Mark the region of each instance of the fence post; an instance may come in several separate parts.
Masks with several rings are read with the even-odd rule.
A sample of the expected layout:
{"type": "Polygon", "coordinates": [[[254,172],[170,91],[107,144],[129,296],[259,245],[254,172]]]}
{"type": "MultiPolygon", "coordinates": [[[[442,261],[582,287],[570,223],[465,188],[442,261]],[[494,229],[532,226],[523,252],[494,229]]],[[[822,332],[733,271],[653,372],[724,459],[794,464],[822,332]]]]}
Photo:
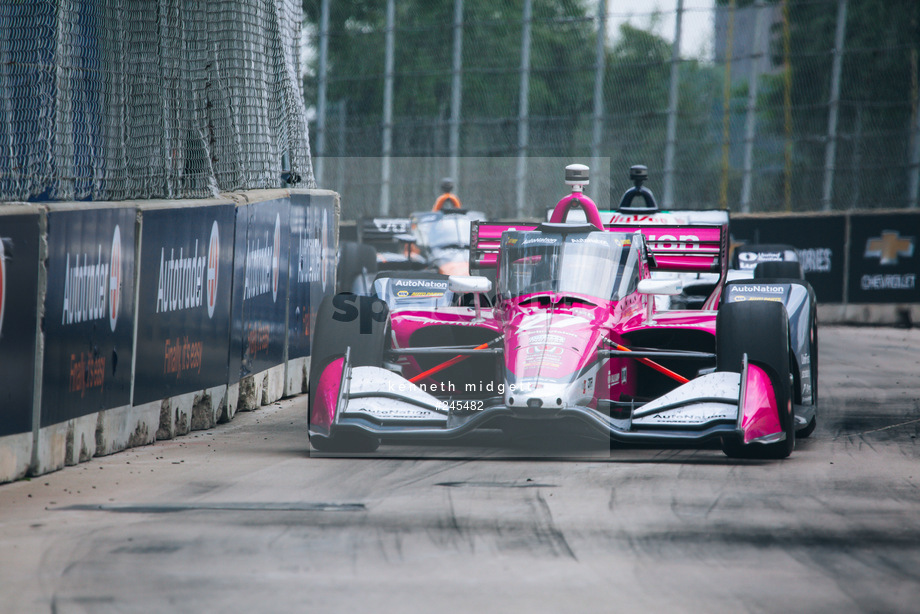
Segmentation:
{"type": "MultiPolygon", "coordinates": [[[[911,151],[908,172],[908,207],[914,209],[918,207],[918,198],[920,198],[920,81],[918,73],[918,50],[915,46],[911,51],[911,97],[912,101],[911,130],[911,151]]],[[[916,21],[913,25],[916,30],[916,21]]]]}
{"type": "Polygon", "coordinates": [[[392,125],[395,33],[395,0],[387,0],[385,44],[385,77],[383,111],[383,120],[381,182],[380,215],[385,216],[389,214],[390,196],[390,166],[392,151],[392,125]]]}
{"type": "Polygon", "coordinates": [[[322,0],[321,5],[318,71],[317,114],[316,147],[314,162],[315,180],[319,188],[323,183],[326,129],[326,120],[328,53],[329,21],[329,0],[322,0]]]}
{"type": "Polygon", "coordinates": [[[455,0],[454,7],[452,77],[451,94],[451,112],[449,142],[450,156],[450,167],[449,174],[453,179],[456,186],[459,182],[459,135],[462,87],[462,48],[463,26],[463,0],[455,0]]]}
{"type": "Polygon", "coordinates": [[[826,149],[825,150],[824,177],[822,200],[822,209],[829,212],[832,208],[832,198],[835,167],[838,115],[840,96],[840,79],[841,75],[847,6],[847,0],[838,0],[837,20],[835,36],[834,56],[831,79],[826,149]]]}
{"type": "Polygon", "coordinates": [[[782,0],[783,44],[783,76],[784,86],[783,90],[784,124],[785,141],[784,148],[784,211],[791,211],[793,142],[792,137],[792,102],[791,98],[792,80],[791,51],[791,26],[789,16],[789,0],[782,0]]]}
{"type": "Polygon", "coordinates": [[[679,79],[680,57],[681,34],[683,10],[683,0],[678,0],[676,10],[675,38],[672,47],[672,55],[670,71],[670,82],[664,170],[663,205],[666,209],[674,206],[674,161],[677,137],[676,133],[677,127],[677,118],[679,102],[679,79]]]}
{"type": "Polygon", "coordinates": [[[521,69],[519,100],[518,133],[518,152],[516,182],[516,214],[520,218],[524,213],[526,193],[527,155],[528,143],[529,83],[532,10],[532,0],[524,0],[522,31],[521,69]]]}
{"type": "Polygon", "coordinates": [[[721,175],[719,205],[721,209],[728,209],[728,202],[729,164],[730,142],[731,94],[731,66],[734,42],[733,41],[736,4],[735,0],[730,0],[726,40],[725,77],[723,95],[723,118],[721,175]]]}
{"type": "Polygon", "coordinates": [[[756,0],[754,7],[755,14],[753,52],[749,60],[750,68],[748,86],[748,98],[745,122],[743,177],[741,191],[741,212],[750,213],[753,167],[753,146],[755,138],[756,116],[756,107],[759,77],[757,66],[762,56],[761,47],[761,39],[762,17],[764,10],[764,0],[756,0]]]}
{"type": "MultiPolygon", "coordinates": [[[[596,176],[600,168],[600,155],[603,127],[604,103],[603,90],[605,75],[606,31],[606,0],[598,0],[598,22],[597,31],[593,111],[592,150],[592,157],[591,172],[596,176]]],[[[599,198],[599,193],[602,183],[597,177],[590,184],[590,194],[596,202],[599,198]]]]}
{"type": "Polygon", "coordinates": [[[338,149],[336,186],[336,190],[339,194],[343,194],[345,178],[346,135],[347,117],[347,99],[343,98],[337,103],[337,128],[338,134],[337,143],[338,149]]]}
{"type": "Polygon", "coordinates": [[[914,209],[918,207],[918,196],[920,196],[920,112],[915,111],[914,116],[915,118],[913,130],[913,145],[909,165],[909,186],[908,207],[914,209]]]}

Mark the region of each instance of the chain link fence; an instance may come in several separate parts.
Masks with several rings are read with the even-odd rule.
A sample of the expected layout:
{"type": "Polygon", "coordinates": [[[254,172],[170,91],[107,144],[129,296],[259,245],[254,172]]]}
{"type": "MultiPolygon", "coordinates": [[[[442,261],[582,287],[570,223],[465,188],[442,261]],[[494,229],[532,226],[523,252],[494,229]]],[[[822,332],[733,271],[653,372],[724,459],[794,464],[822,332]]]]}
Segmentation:
{"type": "Polygon", "coordinates": [[[294,0],[134,0],[2,1],[0,11],[0,201],[55,200],[106,200],[208,197],[220,191],[281,187],[292,176],[310,187],[313,182],[301,77],[302,4],[294,0]]]}
{"type": "Polygon", "coordinates": [[[451,0],[351,3],[308,0],[305,6],[314,54],[306,86],[318,183],[343,194],[343,218],[402,213],[430,207],[442,176],[453,176],[463,203],[503,217],[539,215],[563,193],[562,168],[573,161],[593,165],[591,195],[614,204],[628,186],[628,166],[642,163],[650,168],[649,186],[669,209],[724,208],[734,212],[815,211],[917,207],[920,166],[920,121],[918,117],[918,63],[920,2],[903,0],[670,0],[660,12],[617,0],[451,0]]]}

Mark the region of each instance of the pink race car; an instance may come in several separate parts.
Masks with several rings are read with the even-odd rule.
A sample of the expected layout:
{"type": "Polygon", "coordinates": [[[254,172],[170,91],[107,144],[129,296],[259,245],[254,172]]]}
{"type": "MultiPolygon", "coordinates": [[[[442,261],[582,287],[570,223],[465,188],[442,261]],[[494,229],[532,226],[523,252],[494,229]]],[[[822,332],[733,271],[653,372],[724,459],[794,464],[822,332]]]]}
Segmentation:
{"type": "Polygon", "coordinates": [[[428,273],[394,273],[378,276],[371,296],[340,294],[326,299],[318,312],[310,375],[309,434],[314,450],[336,452],[374,451],[382,443],[456,438],[479,429],[575,432],[606,442],[685,443],[719,439],[724,453],[732,457],[785,458],[793,451],[796,434],[807,436],[815,429],[817,402],[817,324],[814,292],[802,279],[762,279],[726,282],[729,223],[682,225],[603,224],[592,201],[580,191],[587,180],[587,167],[572,164],[565,173],[573,192],[560,201],[550,223],[477,223],[472,227],[470,266],[474,271],[495,271],[494,276],[449,277],[428,273]],[[654,272],[717,272],[721,277],[701,309],[658,311],[654,295],[681,293],[680,278],[652,278],[654,272]],[[583,209],[588,224],[564,222],[569,210],[583,209]]]}

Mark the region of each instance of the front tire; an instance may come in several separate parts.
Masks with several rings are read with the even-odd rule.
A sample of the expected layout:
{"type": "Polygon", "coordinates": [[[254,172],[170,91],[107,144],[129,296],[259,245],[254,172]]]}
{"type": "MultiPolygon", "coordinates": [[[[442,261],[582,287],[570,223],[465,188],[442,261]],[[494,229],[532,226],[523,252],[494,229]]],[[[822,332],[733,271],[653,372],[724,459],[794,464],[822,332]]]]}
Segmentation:
{"type": "Polygon", "coordinates": [[[337,271],[337,280],[339,292],[351,292],[357,289],[361,290],[363,294],[371,294],[370,289],[365,287],[368,280],[372,280],[377,271],[377,253],[373,246],[347,241],[341,243],[337,271]]]}
{"type": "Polygon", "coordinates": [[[785,434],[785,440],[770,444],[744,444],[738,437],[722,437],[722,450],[728,456],[734,458],[756,458],[779,459],[788,457],[794,449],[795,439],[795,424],[792,401],[789,330],[788,319],[783,304],[769,301],[746,301],[748,302],[724,303],[720,308],[716,324],[717,369],[721,371],[741,372],[742,366],[742,356],[747,353],[749,363],[755,363],[768,373],[773,384],[782,429],[785,434]]]}
{"type": "MultiPolygon", "coordinates": [[[[375,298],[364,296],[360,297],[351,293],[341,293],[335,296],[326,296],[318,310],[311,352],[308,427],[313,423],[317,386],[324,371],[329,364],[344,356],[346,349],[350,347],[350,363],[352,367],[367,366],[382,367],[389,323],[389,311],[385,302],[375,298]],[[371,313],[363,312],[371,309],[371,313]]],[[[379,438],[361,433],[336,433],[333,428],[328,436],[313,435],[309,441],[316,450],[326,452],[373,452],[379,445],[379,438]]]]}

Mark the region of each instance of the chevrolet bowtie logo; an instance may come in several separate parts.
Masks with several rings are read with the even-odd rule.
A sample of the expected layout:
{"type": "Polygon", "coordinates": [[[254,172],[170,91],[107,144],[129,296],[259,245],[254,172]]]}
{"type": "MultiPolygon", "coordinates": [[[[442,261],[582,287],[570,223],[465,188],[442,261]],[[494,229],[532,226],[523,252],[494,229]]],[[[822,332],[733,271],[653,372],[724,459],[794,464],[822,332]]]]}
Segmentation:
{"type": "Polygon", "coordinates": [[[906,237],[902,238],[897,231],[886,230],[882,232],[880,238],[870,238],[867,242],[864,257],[868,258],[879,257],[881,265],[898,264],[898,257],[912,257],[914,252],[914,237],[906,237]]]}

